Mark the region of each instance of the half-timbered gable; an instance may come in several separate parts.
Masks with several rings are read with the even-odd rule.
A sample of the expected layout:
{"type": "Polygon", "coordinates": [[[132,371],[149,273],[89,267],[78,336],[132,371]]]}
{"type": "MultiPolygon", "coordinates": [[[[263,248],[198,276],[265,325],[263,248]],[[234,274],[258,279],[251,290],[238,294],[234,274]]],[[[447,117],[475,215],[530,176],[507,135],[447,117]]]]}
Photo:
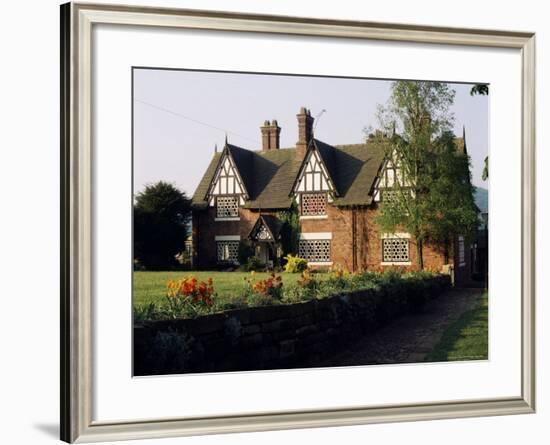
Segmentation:
{"type": "Polygon", "coordinates": [[[391,200],[396,194],[410,189],[412,185],[411,179],[405,170],[400,159],[394,150],[384,160],[380,169],[380,172],[375,183],[374,194],[374,200],[377,201],[391,200]]]}
{"type": "Polygon", "coordinates": [[[216,207],[216,218],[239,218],[239,207],[243,206],[248,198],[248,192],[238,168],[230,147],[227,143],[222,153],[215,173],[209,187],[206,198],[210,207],[216,207]]]}
{"type": "Polygon", "coordinates": [[[316,193],[323,192],[332,194],[335,193],[335,189],[333,181],[330,177],[326,168],[317,149],[313,148],[308,150],[298,177],[293,191],[295,194],[308,193],[316,193]]]}
{"type": "Polygon", "coordinates": [[[327,214],[327,205],[332,202],[337,193],[337,189],[315,141],[313,141],[306,154],[293,188],[293,196],[295,197],[300,209],[300,214],[304,217],[320,217],[327,214]]]}

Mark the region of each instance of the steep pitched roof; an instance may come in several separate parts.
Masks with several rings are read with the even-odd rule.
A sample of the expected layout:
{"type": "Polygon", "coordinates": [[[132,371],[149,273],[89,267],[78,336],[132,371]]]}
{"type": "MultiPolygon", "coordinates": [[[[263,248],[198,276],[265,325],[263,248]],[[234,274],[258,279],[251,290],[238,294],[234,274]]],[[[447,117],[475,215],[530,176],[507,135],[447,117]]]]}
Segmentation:
{"type": "Polygon", "coordinates": [[[252,191],[253,185],[253,175],[254,177],[252,166],[254,152],[231,144],[226,143],[226,147],[235,163],[239,174],[243,181],[246,189],[249,194],[251,189],[252,191]]]}
{"type": "Polygon", "coordinates": [[[195,191],[192,198],[191,202],[193,207],[206,207],[207,205],[206,198],[210,185],[218,167],[219,162],[221,158],[221,153],[215,153],[212,158],[195,191]]]}
{"type": "MultiPolygon", "coordinates": [[[[244,207],[259,209],[268,209],[289,208],[292,199],[291,194],[293,185],[301,167],[301,160],[296,158],[296,148],[291,148],[263,151],[251,151],[231,145],[231,153],[250,196],[244,207]]],[[[315,138],[314,143],[324,162],[337,189],[337,196],[334,200],[334,204],[343,206],[352,205],[369,205],[372,201],[371,190],[389,145],[389,140],[370,140],[363,144],[331,146],[315,138]]],[[[195,207],[206,207],[206,194],[216,171],[221,155],[215,154],[193,196],[192,202],[195,207]]]]}
{"type": "Polygon", "coordinates": [[[342,206],[359,205],[369,205],[372,201],[372,188],[383,162],[390,143],[389,140],[379,140],[375,141],[369,141],[365,144],[359,144],[336,146],[335,154],[336,174],[336,185],[339,191],[339,196],[334,199],[334,204],[342,206]]]}
{"type": "Polygon", "coordinates": [[[249,237],[252,237],[261,225],[265,225],[270,233],[271,239],[273,241],[279,240],[279,234],[282,226],[282,222],[276,217],[272,215],[264,214],[260,214],[249,235],[249,237]]]}

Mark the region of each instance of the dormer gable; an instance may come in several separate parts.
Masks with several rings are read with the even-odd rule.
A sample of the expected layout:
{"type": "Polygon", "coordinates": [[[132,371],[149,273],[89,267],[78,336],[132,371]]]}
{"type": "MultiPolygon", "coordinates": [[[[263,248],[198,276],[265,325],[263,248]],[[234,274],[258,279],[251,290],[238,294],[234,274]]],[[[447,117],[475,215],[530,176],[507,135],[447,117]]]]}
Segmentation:
{"type": "Polygon", "coordinates": [[[209,187],[206,198],[210,206],[214,206],[216,198],[221,197],[226,197],[230,196],[238,198],[239,204],[244,205],[245,201],[249,199],[249,195],[232,153],[231,146],[226,142],[224,149],[221,154],[216,170],[209,187]]]}
{"type": "Polygon", "coordinates": [[[395,150],[391,150],[385,158],[382,164],[377,178],[374,185],[374,201],[384,201],[384,199],[391,199],[392,194],[399,190],[407,189],[412,186],[410,179],[406,173],[401,161],[398,156],[395,150]]]}
{"type": "Polygon", "coordinates": [[[304,158],[293,187],[292,192],[295,195],[303,193],[316,193],[325,192],[332,196],[337,195],[337,191],[334,182],[324,161],[314,141],[309,147],[304,158]]]}

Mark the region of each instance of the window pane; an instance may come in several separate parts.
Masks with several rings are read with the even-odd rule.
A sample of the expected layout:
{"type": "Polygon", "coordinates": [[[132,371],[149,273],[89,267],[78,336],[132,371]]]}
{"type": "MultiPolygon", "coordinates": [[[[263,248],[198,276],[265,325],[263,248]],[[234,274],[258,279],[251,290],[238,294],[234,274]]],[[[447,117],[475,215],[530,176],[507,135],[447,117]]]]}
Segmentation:
{"type": "Polygon", "coordinates": [[[299,256],[305,259],[309,262],[330,262],[331,240],[299,240],[299,256]]]}
{"type": "Polygon", "coordinates": [[[231,196],[229,197],[218,197],[216,200],[216,216],[220,218],[227,217],[239,217],[238,206],[238,197],[231,196]]]}
{"type": "Polygon", "coordinates": [[[383,254],[383,262],[410,262],[409,251],[409,240],[405,238],[387,238],[382,240],[383,254]]]}
{"type": "Polygon", "coordinates": [[[239,241],[217,241],[217,258],[219,262],[231,262],[233,263],[237,262],[238,256],[238,251],[239,241]]]}
{"type": "Polygon", "coordinates": [[[316,193],[314,194],[302,194],[301,199],[301,203],[302,215],[309,216],[326,215],[326,194],[322,193],[316,193]]]}

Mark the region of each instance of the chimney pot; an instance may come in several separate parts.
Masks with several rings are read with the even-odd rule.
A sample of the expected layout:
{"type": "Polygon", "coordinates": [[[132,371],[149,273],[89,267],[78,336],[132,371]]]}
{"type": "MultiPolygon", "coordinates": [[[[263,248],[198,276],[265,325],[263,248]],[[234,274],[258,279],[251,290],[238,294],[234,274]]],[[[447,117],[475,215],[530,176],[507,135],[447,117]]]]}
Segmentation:
{"type": "Polygon", "coordinates": [[[262,151],[272,150],[280,148],[280,133],[281,129],[278,125],[275,119],[270,123],[268,119],[264,121],[264,125],[260,128],[262,137],[262,151]]]}

